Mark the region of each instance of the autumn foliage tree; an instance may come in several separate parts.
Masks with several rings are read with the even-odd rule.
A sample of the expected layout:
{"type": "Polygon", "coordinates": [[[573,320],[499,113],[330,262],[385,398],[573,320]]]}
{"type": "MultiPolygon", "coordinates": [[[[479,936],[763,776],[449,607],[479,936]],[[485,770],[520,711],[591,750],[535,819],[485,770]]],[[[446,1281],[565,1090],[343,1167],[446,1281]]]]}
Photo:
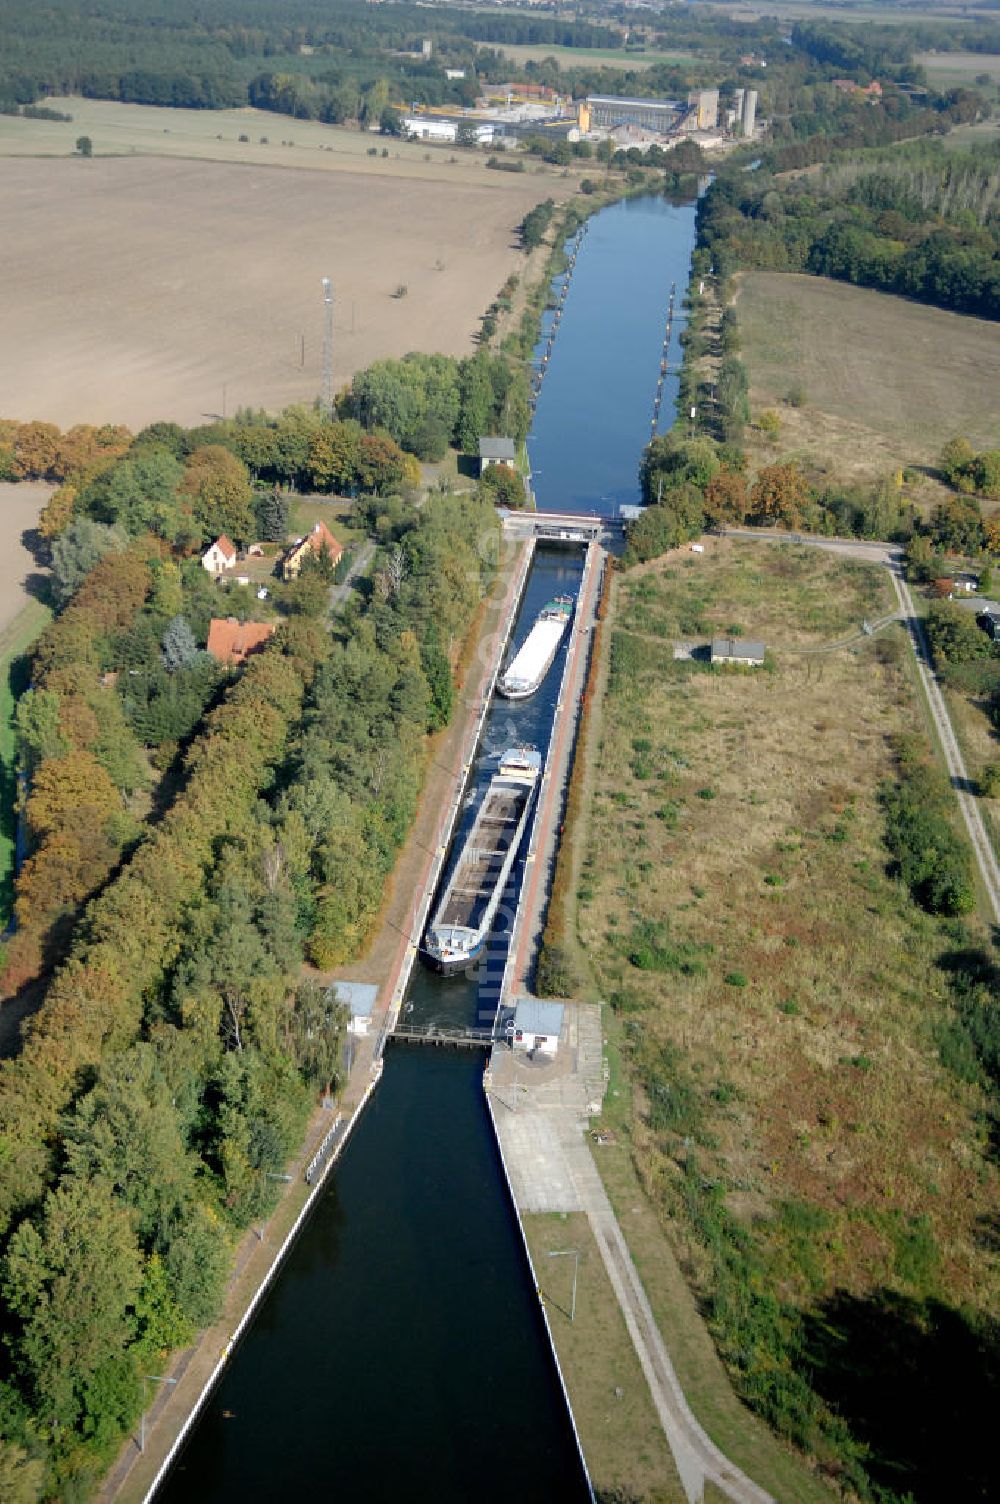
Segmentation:
{"type": "Polygon", "coordinates": [[[181,493],[190,500],[195,522],[204,541],[224,533],[237,543],[244,544],[253,540],[256,524],[252,503],[252,491],[245,465],[227,449],[219,445],[209,445],[198,449],[188,459],[180,486],[181,493]]]}
{"type": "Polygon", "coordinates": [[[794,462],[784,462],[765,467],[757,474],[750,491],[749,519],[756,524],[767,525],[779,522],[792,528],[801,526],[804,512],[810,498],[808,485],[802,472],[794,462]]]}
{"type": "Polygon", "coordinates": [[[704,507],[706,521],[712,526],[722,526],[741,523],[745,520],[748,507],[746,478],[742,471],[726,466],[719,470],[710,480],[705,490],[704,507]]]}

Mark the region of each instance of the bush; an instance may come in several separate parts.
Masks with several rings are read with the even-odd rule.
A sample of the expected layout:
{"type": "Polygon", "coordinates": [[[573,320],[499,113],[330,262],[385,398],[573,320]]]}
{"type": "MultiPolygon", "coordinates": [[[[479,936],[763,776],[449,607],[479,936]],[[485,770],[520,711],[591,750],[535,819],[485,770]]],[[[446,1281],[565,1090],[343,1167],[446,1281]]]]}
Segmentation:
{"type": "Polygon", "coordinates": [[[897,744],[898,783],[882,787],[881,798],[886,820],[886,842],[895,860],[896,869],[918,903],[930,913],[953,917],[971,912],[976,904],[972,858],[967,842],[956,833],[951,822],[953,809],[949,784],[934,764],[928,759],[917,738],[904,738],[897,744]]]}

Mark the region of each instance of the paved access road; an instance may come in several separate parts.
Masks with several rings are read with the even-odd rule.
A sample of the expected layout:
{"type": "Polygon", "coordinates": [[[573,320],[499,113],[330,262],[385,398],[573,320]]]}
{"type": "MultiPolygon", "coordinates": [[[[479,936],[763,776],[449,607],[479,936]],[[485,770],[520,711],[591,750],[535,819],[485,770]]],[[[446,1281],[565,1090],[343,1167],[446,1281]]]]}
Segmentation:
{"type": "Polygon", "coordinates": [[[820,537],[780,531],[735,528],[726,530],[725,535],[760,542],[774,541],[792,542],[833,551],[845,556],[883,565],[889,569],[901,609],[901,613],[913,646],[918,671],[949,774],[970,839],[993,922],[1000,923],[1000,868],[986,829],[940,687],[932,666],[931,656],[922,621],[917,612],[902,569],[903,550],[890,543],[820,537]]]}
{"type": "Polygon", "coordinates": [[[993,922],[1000,923],[1000,869],[977,802],[941,690],[931,666],[931,656],[922,621],[916,613],[908,586],[898,562],[889,567],[914,650],[918,670],[952,783],[972,845],[993,922]]]}

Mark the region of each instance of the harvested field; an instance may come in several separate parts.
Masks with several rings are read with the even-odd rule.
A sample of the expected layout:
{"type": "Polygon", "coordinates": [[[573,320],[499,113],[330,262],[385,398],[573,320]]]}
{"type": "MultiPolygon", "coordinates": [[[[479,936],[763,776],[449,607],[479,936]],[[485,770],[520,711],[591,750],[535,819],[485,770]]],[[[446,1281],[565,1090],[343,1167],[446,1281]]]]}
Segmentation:
{"type": "Polygon", "coordinates": [[[921,305],[876,291],[811,276],[756,272],[741,276],[737,302],[743,355],[750,377],[752,414],[772,407],[780,410],[781,432],[776,447],[783,458],[799,457],[812,468],[846,481],[883,476],[902,466],[933,465],[945,441],[964,432],[979,449],[1000,444],[1000,419],[994,394],[1000,389],[1000,330],[996,324],[921,305]],[[804,390],[805,404],[797,409],[785,403],[788,393],[797,386],[804,390]]]}
{"type": "MultiPolygon", "coordinates": [[[[516,248],[515,227],[539,198],[565,196],[573,181],[552,175],[489,173],[479,157],[454,160],[394,143],[389,159],[365,157],[370,137],[315,126],[347,153],[342,157],[311,145],[310,164],[332,169],[309,171],[286,165],[300,156],[279,147],[231,148],[257,157],[256,164],[135,157],[60,158],[39,162],[0,156],[0,190],[7,208],[0,301],[5,336],[0,375],[0,415],[61,423],[119,421],[136,428],[160,418],[192,423],[243,406],[275,408],[316,397],[322,381],[323,306],[320,279],[329,274],[335,290],[334,378],[337,386],[374,359],[417,349],[469,353],[481,313],[524,256],[516,248]]],[[[155,117],[164,142],[172,119],[198,114],[201,135],[183,153],[213,155],[205,130],[227,126],[221,115],[108,106],[155,117]]],[[[0,119],[0,140],[33,125],[76,135],[93,105],[72,100],[73,125],[0,119]]],[[[261,117],[244,129],[301,136],[300,123],[261,117]]],[[[102,127],[92,124],[96,151],[102,150],[102,127]]],[[[31,151],[29,132],[15,142],[31,151]]]]}
{"type": "MultiPolygon", "coordinates": [[[[809,1421],[808,1389],[839,1407],[854,1436],[873,1443],[875,1477],[920,1500],[948,1496],[914,1486],[936,1474],[920,1439],[933,1405],[925,1374],[939,1356],[941,1383],[954,1387],[962,1364],[938,1320],[942,1311],[995,1312],[1000,1302],[1000,1259],[982,1230],[992,1224],[999,1181],[982,1087],[941,1063],[950,1015],[945,948],[963,943],[921,912],[889,874],[878,783],[894,776],[890,736],[923,728],[899,628],[828,650],[894,606],[887,574],[809,550],[713,540],[699,559],[678,555],[629,571],[615,588],[611,672],[589,818],[589,842],[577,892],[579,937],[621,1038],[635,1113],[623,1125],[614,1065],[608,1123],[630,1134],[632,1157],[691,1282],[705,1299],[731,1373],[781,1425],[836,1469],[851,1447],[809,1421]],[[774,671],[721,671],[673,661],[673,639],[738,629],[769,647],[774,671]],[[890,1370],[866,1389],[837,1367],[836,1348],[861,1342],[872,1373],[890,1370]],[[921,1392],[919,1425],[878,1391],[898,1379],[900,1395],[921,1392]]],[[[974,1446],[970,1474],[954,1487],[959,1496],[983,1459],[974,1446]]]]}

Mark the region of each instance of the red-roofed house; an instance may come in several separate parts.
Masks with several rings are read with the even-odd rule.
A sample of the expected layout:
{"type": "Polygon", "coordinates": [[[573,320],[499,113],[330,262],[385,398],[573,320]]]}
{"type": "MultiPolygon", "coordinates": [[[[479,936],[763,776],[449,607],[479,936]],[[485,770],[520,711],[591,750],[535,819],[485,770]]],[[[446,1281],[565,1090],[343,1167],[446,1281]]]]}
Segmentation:
{"type": "Polygon", "coordinates": [[[217,538],[203,555],[201,560],[203,568],[212,574],[217,575],[230,568],[237,562],[237,551],[235,546],[224,533],[217,538]]]}
{"type": "Polygon", "coordinates": [[[868,85],[864,86],[854,81],[846,79],[833,79],[833,86],[843,93],[866,96],[872,104],[882,96],[882,86],[878,81],[874,81],[868,85]]]}
{"type": "Polygon", "coordinates": [[[250,654],[260,649],[276,631],[276,623],[249,622],[241,623],[234,617],[226,619],[211,619],[207,642],[207,651],[221,663],[232,665],[242,664],[250,654]]]}
{"type": "Polygon", "coordinates": [[[343,553],[342,546],[323,521],[317,521],[309,534],[295,543],[283,561],[282,568],[283,577],[286,581],[296,579],[309,552],[319,555],[326,553],[333,565],[337,564],[343,553]]]}

